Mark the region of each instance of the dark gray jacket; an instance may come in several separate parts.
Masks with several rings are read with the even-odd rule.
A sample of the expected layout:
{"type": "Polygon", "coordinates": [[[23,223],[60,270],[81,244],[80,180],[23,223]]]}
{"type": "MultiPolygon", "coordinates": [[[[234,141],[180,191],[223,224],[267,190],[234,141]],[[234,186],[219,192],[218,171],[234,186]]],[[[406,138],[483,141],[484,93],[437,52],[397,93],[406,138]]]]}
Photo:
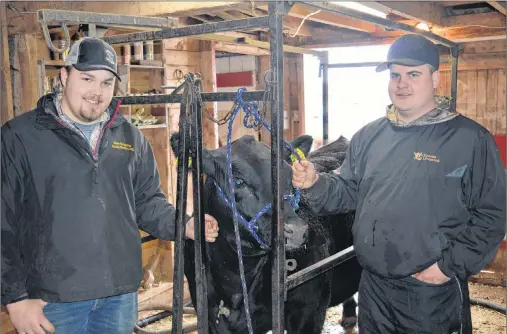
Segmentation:
{"type": "Polygon", "coordinates": [[[355,211],[355,221],[353,227],[354,245],[358,260],[365,269],[381,276],[395,278],[407,276],[420,271],[437,262],[443,273],[450,277],[457,276],[462,279],[479,272],[492,260],[505,234],[506,216],[506,174],[494,139],[488,131],[477,123],[463,116],[449,111],[449,100],[439,97],[439,107],[422,118],[409,125],[396,124],[391,108],[386,117],[370,123],[353,136],[339,175],[321,174],[316,184],[302,193],[303,200],[312,211],[323,215],[355,211]]]}
{"type": "Polygon", "coordinates": [[[136,291],[142,279],[140,229],[160,239],[175,240],[175,210],[162,193],[155,159],[149,143],[142,133],[119,113],[119,102],[112,101],[110,119],[103,129],[96,148],[92,149],[83,136],[56,121],[52,94],[41,98],[36,109],[10,120],[1,129],[2,146],[1,159],[1,182],[2,304],[5,305],[23,296],[42,299],[49,302],[66,302],[98,298],[136,291]]]}

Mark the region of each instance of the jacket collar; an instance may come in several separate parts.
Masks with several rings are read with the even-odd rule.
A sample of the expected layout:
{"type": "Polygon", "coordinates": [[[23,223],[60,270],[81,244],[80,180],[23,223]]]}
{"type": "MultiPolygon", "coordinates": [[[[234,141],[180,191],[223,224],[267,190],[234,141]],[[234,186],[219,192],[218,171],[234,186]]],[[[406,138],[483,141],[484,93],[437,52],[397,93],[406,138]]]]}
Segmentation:
{"type": "Polygon", "coordinates": [[[386,118],[394,125],[398,127],[404,127],[419,126],[440,123],[445,122],[459,115],[456,111],[451,109],[451,103],[452,99],[449,97],[436,95],[435,100],[437,107],[430,111],[419,118],[409,123],[404,123],[398,120],[396,107],[392,104],[387,107],[386,118]]]}
{"type": "MultiPolygon", "coordinates": [[[[65,128],[66,127],[57,120],[56,115],[58,114],[53,100],[57,98],[56,93],[50,93],[40,98],[37,103],[36,127],[39,129],[46,129],[50,130],[59,129],[65,128]]],[[[118,126],[122,124],[127,121],[125,117],[119,112],[119,106],[121,102],[120,100],[113,98],[106,112],[110,112],[110,123],[109,127],[113,128],[118,126]]]]}

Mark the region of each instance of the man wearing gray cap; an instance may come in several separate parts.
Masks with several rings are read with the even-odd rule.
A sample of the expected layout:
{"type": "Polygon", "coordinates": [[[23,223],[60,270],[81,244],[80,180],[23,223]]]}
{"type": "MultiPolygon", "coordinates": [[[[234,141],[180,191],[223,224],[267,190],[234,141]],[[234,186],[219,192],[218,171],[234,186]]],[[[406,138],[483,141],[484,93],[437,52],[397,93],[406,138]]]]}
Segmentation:
{"type": "MultiPolygon", "coordinates": [[[[84,38],[73,45],[60,75],[63,88],[62,94],[51,94],[41,97],[35,109],[11,120],[2,127],[1,175],[2,305],[6,305],[11,320],[18,332],[27,334],[62,333],[131,334],[137,317],[137,292],[142,278],[140,228],[159,239],[175,240],[175,208],[168,202],[161,189],[159,175],[151,146],[145,136],[119,113],[120,102],[113,100],[115,80],[120,79],[117,73],[117,55],[112,47],[100,39],[84,38]]],[[[205,239],[213,243],[218,234],[218,225],[213,217],[206,215],[205,239]]],[[[194,239],[193,220],[188,217],[184,232],[187,238],[194,239]]]]}
{"type": "Polygon", "coordinates": [[[505,172],[494,138],[484,127],[451,109],[451,99],[433,93],[439,84],[439,51],[435,44],[420,35],[409,34],[398,38],[389,49],[387,61],[377,67],[377,71],[390,70],[388,90],[392,103],[387,109],[386,116],[365,126],[353,136],[339,175],[317,173],[310,162],[304,161],[293,164],[293,186],[302,188],[302,203],[317,214],[324,215],[355,212],[355,220],[352,228],[357,259],[364,269],[359,286],[359,328],[361,334],[396,333],[422,333],[429,334],[472,333],[467,279],[480,271],[493,259],[505,234],[506,215],[505,172]]]}

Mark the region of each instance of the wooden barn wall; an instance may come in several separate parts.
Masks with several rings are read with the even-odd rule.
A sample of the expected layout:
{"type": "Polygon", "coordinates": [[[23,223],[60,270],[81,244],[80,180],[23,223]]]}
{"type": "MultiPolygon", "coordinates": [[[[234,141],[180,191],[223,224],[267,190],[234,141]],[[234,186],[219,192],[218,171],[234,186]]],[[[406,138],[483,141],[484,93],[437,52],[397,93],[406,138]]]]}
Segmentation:
{"type": "MultiPolygon", "coordinates": [[[[475,120],[486,128],[494,135],[506,135],[506,55],[505,50],[506,44],[505,40],[502,41],[494,41],[470,43],[465,44],[465,48],[460,60],[464,63],[468,63],[465,69],[458,69],[457,92],[457,111],[475,120]]],[[[441,84],[437,91],[438,94],[450,95],[450,72],[445,67],[441,74],[441,84]]]]}

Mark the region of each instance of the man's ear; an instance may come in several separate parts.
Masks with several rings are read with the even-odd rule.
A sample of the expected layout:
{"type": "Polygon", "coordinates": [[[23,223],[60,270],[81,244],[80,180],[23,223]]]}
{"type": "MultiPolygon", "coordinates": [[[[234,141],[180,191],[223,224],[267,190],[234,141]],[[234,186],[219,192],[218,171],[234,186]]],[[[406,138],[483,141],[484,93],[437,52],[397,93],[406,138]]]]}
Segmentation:
{"type": "MultiPolygon", "coordinates": [[[[307,157],[309,153],[313,143],[313,137],[308,135],[303,135],[296,137],[291,143],[292,147],[297,151],[298,148],[302,153],[303,153],[305,157],[307,157]]],[[[292,163],[291,156],[292,152],[286,147],[284,145],[284,160],[285,160],[290,164],[292,163]]]]}
{"type": "MultiPolygon", "coordinates": [[[[216,173],[216,160],[213,156],[212,152],[204,147],[202,149],[202,159],[203,173],[209,176],[213,177],[216,173]]],[[[179,156],[179,146],[180,136],[179,132],[174,132],[170,138],[170,142],[171,148],[176,158],[180,157],[179,156]]]]}
{"type": "Polygon", "coordinates": [[[439,88],[440,82],[440,73],[438,70],[433,73],[432,74],[432,78],[433,86],[435,90],[439,88]]]}
{"type": "Polygon", "coordinates": [[[68,75],[69,75],[68,71],[66,67],[61,67],[59,73],[60,80],[62,87],[65,87],[67,82],[68,75]]]}

